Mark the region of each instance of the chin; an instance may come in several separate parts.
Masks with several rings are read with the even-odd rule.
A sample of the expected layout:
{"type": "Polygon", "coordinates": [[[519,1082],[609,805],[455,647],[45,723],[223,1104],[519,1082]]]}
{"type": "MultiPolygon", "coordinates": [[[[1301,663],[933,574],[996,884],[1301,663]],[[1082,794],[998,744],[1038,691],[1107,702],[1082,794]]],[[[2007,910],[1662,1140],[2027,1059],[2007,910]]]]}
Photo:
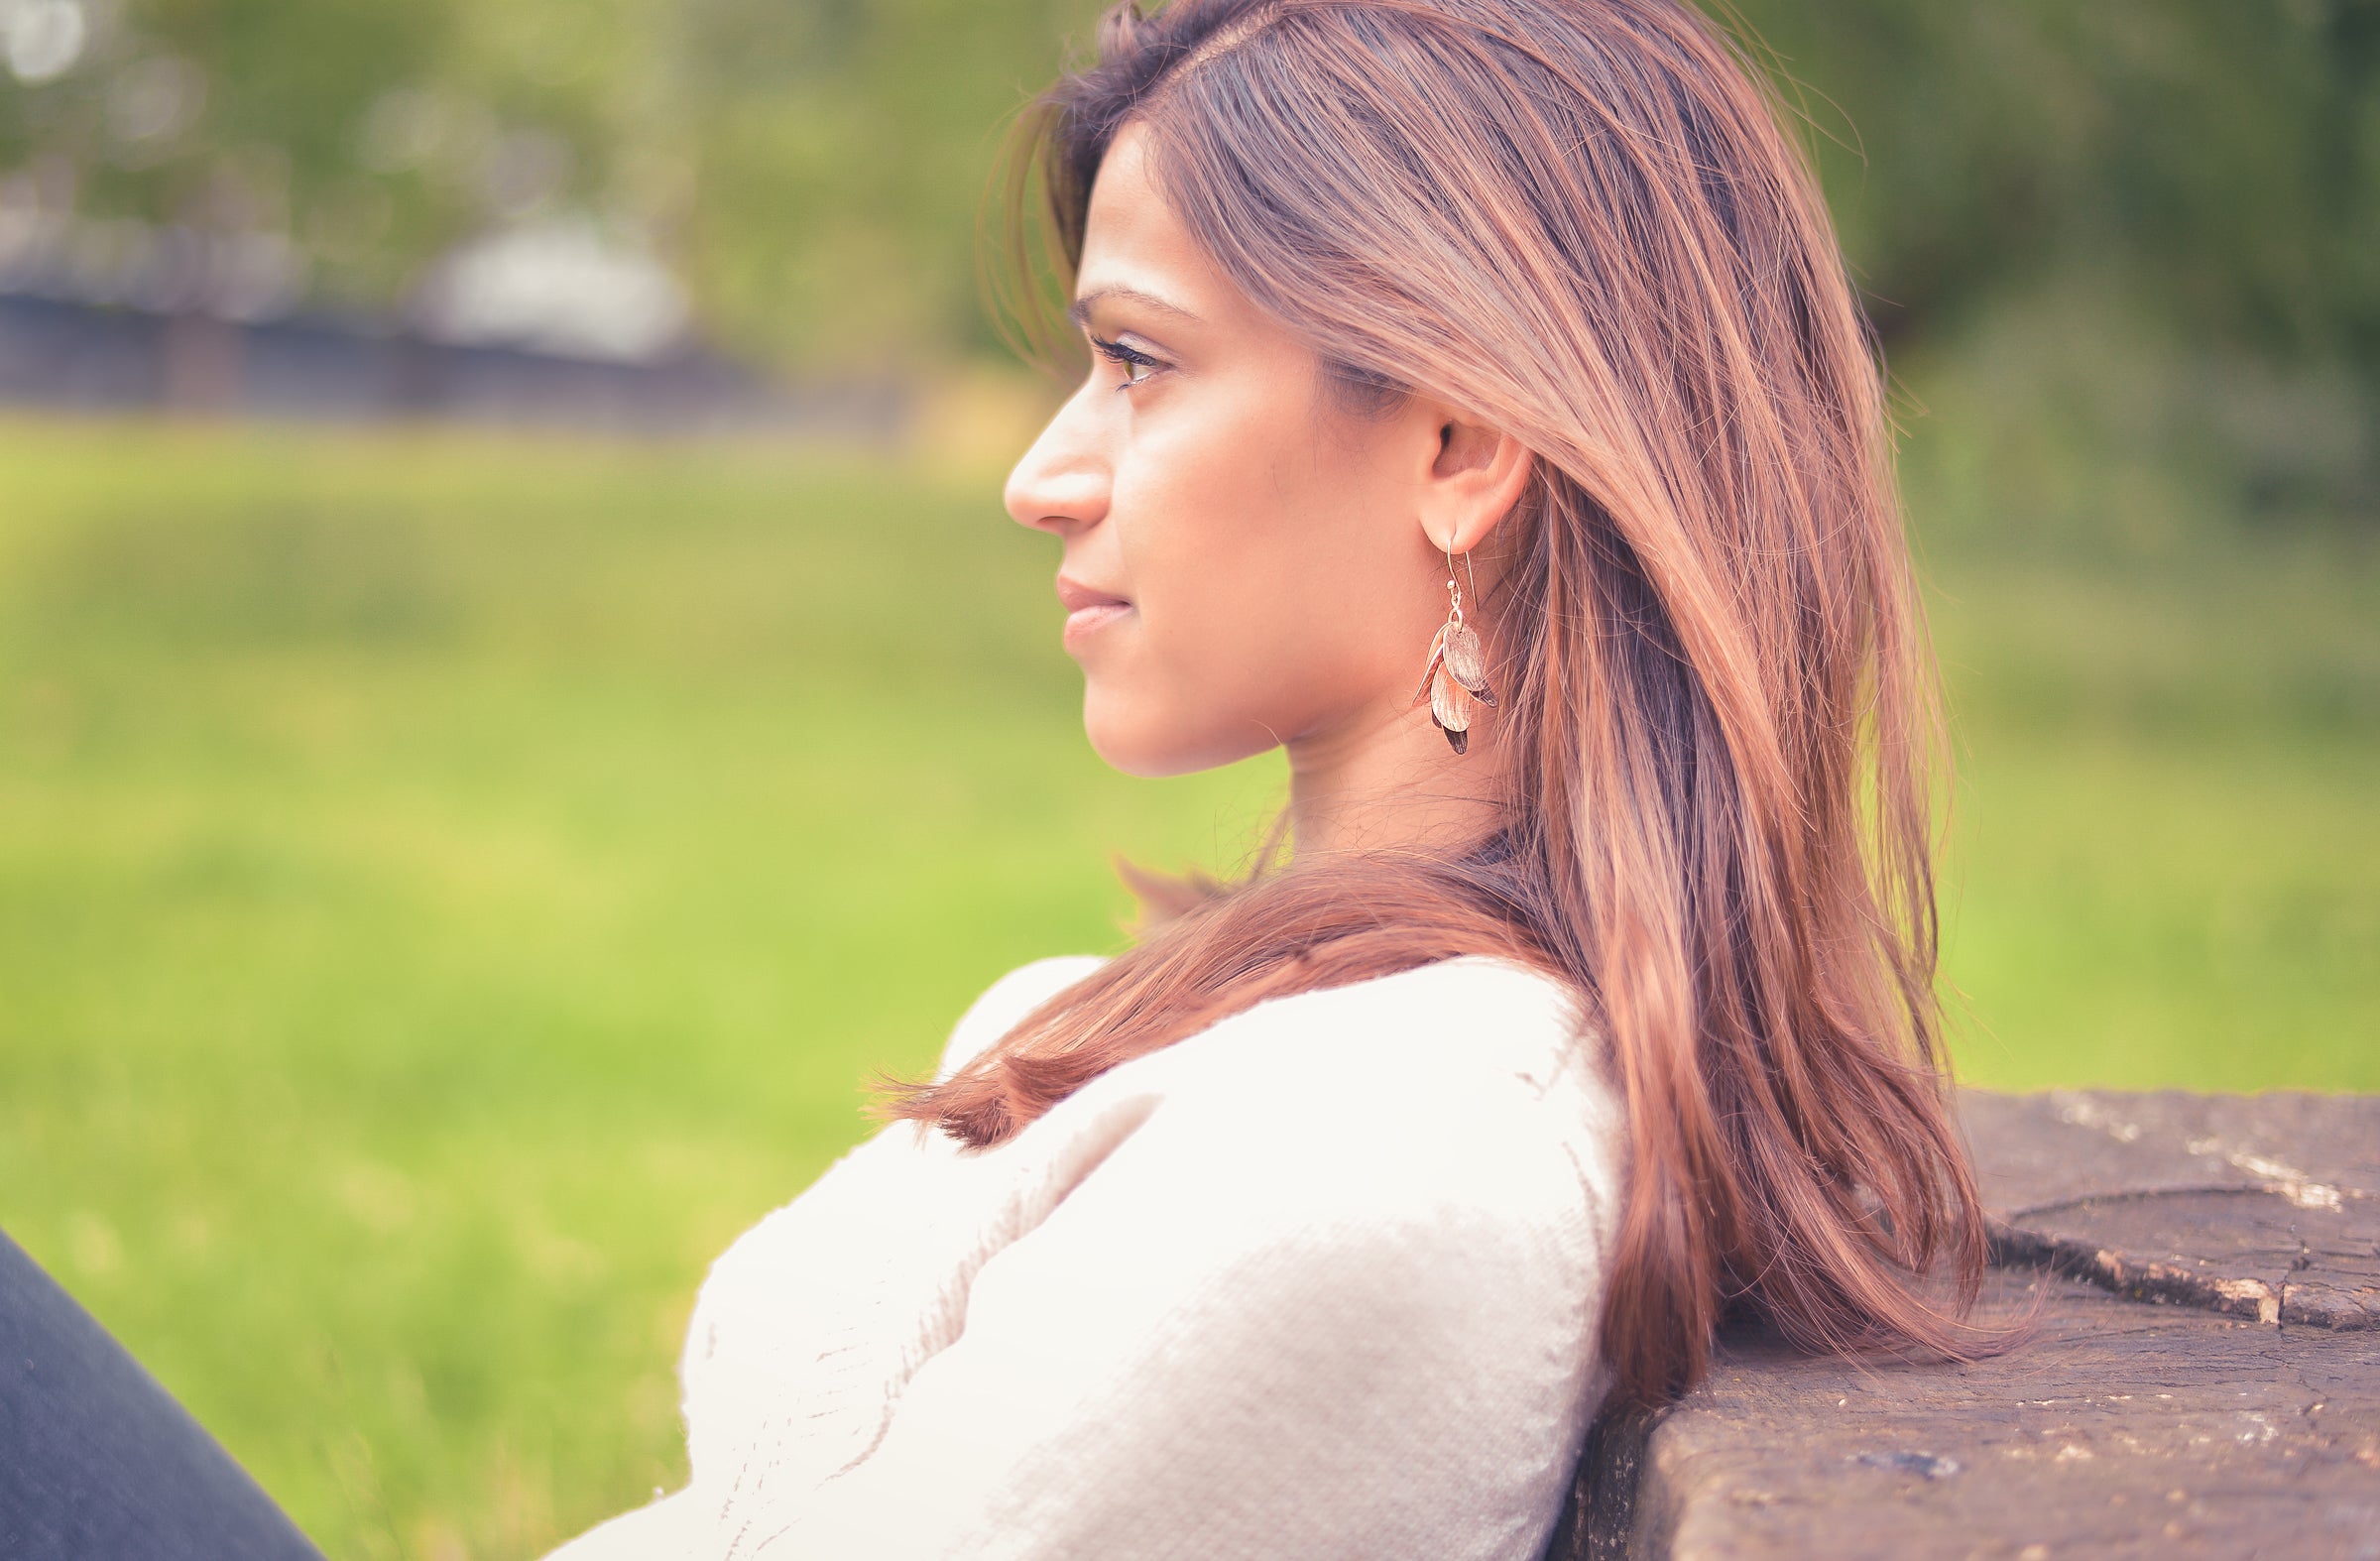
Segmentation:
{"type": "Polygon", "coordinates": [[[1172,710],[1161,700],[1134,697],[1102,687],[1096,678],[1086,682],[1084,725],[1089,744],[1104,762],[1121,773],[1142,779],[1162,779],[1218,768],[1267,751],[1275,744],[1258,722],[1228,723],[1172,710]]]}

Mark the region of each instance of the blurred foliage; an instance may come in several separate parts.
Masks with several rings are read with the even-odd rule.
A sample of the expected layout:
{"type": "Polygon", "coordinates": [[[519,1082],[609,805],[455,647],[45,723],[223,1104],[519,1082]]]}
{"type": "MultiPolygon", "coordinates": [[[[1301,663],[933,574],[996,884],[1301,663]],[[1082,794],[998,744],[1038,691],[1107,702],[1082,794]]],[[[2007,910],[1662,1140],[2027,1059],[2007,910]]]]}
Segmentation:
{"type": "MultiPolygon", "coordinates": [[[[2060,440],[2097,452],[2067,497],[2065,518],[2083,536],[2123,502],[2119,487],[2161,467],[2183,466],[2213,501],[2180,508],[2221,522],[2380,524],[2380,0],[1741,0],[1739,32],[1764,45],[1789,100],[1800,110],[1849,257],[1895,364],[1943,360],[1946,348],[1988,355],[2007,400],[1970,410],[2011,441],[2060,440]]],[[[2040,472],[2039,464],[1977,470],[1978,496],[2040,472]]]]}
{"type": "Polygon", "coordinates": [[[1924,330],[2062,267],[2121,274],[2120,292],[2192,333],[2288,355],[2352,357],[2371,367],[2380,351],[2380,5],[2368,0],[1742,0],[1746,21],[1780,58],[1781,75],[1800,82],[1839,221],[1888,338],[1924,330]]]}
{"type": "Polygon", "coordinates": [[[0,27],[28,6],[70,5],[90,19],[74,62],[52,78],[0,84],[0,170],[14,166],[33,196],[91,215],[287,234],[304,251],[318,303],[393,305],[440,252],[478,231],[561,210],[580,212],[670,259],[697,295],[713,335],[750,354],[802,365],[905,363],[915,352],[981,346],[970,251],[976,205],[1003,120],[1048,75],[1081,5],[909,0],[0,0],[0,27]]]}
{"type": "MultiPolygon", "coordinates": [[[[972,233],[1002,122],[1088,34],[1094,0],[6,0],[0,12],[77,5],[90,35],[73,64],[50,79],[0,88],[0,167],[42,165],[89,211],[284,226],[303,243],[323,299],[389,302],[436,252],[472,231],[559,205],[583,209],[654,242],[681,267],[718,338],[790,363],[890,359],[990,346],[974,301],[972,233]]],[[[2364,395],[2380,375],[2380,0],[1740,0],[1739,30],[1764,41],[1808,116],[1847,244],[1888,338],[1925,337],[2056,275],[2089,274],[2107,306],[2160,318],[2188,345],[2345,369],[2364,395]]]]}

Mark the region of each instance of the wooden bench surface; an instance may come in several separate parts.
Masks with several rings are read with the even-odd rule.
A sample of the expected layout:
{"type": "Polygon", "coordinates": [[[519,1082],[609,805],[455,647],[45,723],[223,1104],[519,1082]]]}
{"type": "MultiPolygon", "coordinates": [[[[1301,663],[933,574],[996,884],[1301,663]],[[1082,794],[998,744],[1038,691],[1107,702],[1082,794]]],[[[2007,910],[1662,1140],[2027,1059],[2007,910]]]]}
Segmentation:
{"type": "Polygon", "coordinates": [[[1726,1337],[1708,1381],[1655,1416],[1609,1416],[1595,1427],[1550,1557],[1560,1561],[1612,1557],[2238,1557],[2380,1558],[2380,1097],[2072,1092],[2015,1097],[1968,1091],[1961,1103],[1996,1229],[1985,1315],[2010,1318],[2036,1307],[2033,1337],[2008,1355],[1967,1367],[1813,1360],[1753,1332],[1726,1337]]]}

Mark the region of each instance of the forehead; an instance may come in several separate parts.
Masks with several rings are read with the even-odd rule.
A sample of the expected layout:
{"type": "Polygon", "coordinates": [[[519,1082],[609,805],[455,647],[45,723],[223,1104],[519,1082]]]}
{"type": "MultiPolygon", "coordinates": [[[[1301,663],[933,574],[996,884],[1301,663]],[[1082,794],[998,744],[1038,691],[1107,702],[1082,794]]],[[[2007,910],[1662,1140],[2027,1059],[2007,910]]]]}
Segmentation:
{"type": "Polygon", "coordinates": [[[1236,313],[1249,307],[1244,298],[1213,266],[1191,232],[1162,197],[1151,175],[1147,127],[1134,121],[1118,133],[1103,160],[1091,192],[1076,290],[1078,297],[1111,290],[1146,292],[1173,300],[1189,310],[1210,317],[1236,313]]]}

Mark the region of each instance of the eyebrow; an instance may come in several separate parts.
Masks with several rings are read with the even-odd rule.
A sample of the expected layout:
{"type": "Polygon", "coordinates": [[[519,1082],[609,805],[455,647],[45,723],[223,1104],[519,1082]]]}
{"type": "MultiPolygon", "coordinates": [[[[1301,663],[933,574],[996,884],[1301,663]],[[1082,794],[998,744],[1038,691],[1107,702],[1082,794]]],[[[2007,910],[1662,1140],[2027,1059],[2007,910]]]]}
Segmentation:
{"type": "Polygon", "coordinates": [[[1196,322],[1199,318],[1193,312],[1159,296],[1129,287],[1116,286],[1096,289],[1074,300],[1067,308],[1067,318],[1078,328],[1086,328],[1092,308],[1101,301],[1114,300],[1135,303],[1185,321],[1196,322]]]}

